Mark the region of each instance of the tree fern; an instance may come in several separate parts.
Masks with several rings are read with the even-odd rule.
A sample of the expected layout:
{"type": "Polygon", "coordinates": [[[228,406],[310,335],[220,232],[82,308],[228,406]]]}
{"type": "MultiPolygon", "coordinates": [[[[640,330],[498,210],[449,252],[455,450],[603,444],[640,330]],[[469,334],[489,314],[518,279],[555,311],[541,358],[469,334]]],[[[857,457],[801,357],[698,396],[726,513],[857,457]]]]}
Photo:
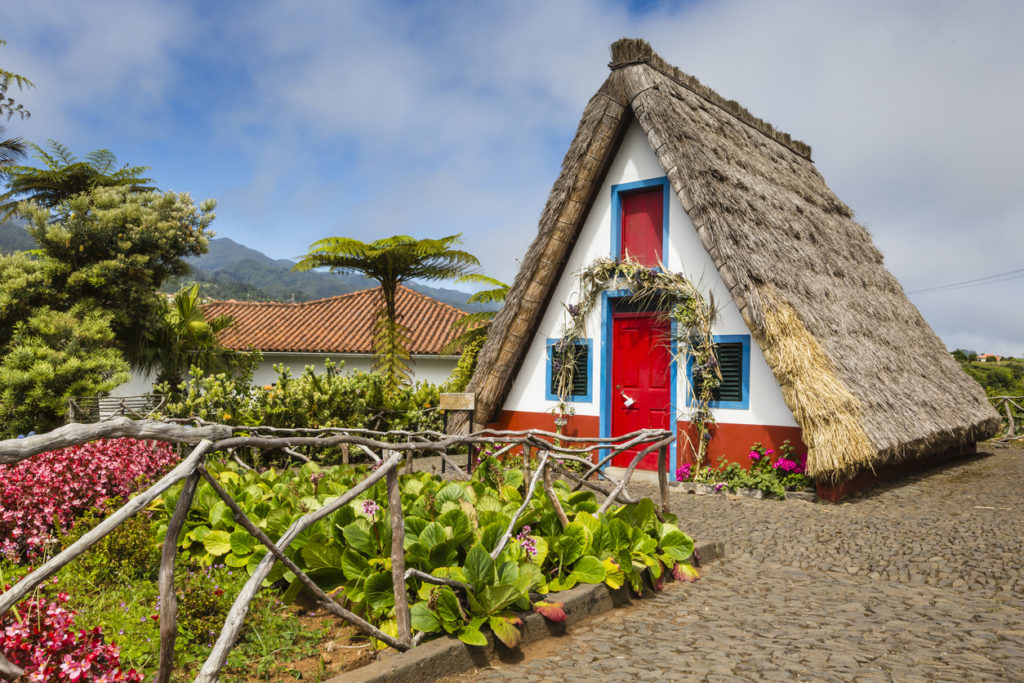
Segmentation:
{"type": "Polygon", "coordinates": [[[392,388],[410,377],[408,348],[409,330],[400,322],[397,310],[397,285],[410,280],[439,280],[454,279],[466,275],[480,263],[469,252],[451,248],[461,243],[461,233],[437,239],[418,239],[403,235],[392,236],[368,243],[345,237],[330,237],[315,242],[306,256],[293,269],[301,272],[324,266],[335,272],[358,272],[380,284],[382,297],[380,313],[374,325],[375,369],[386,375],[392,388]]]}

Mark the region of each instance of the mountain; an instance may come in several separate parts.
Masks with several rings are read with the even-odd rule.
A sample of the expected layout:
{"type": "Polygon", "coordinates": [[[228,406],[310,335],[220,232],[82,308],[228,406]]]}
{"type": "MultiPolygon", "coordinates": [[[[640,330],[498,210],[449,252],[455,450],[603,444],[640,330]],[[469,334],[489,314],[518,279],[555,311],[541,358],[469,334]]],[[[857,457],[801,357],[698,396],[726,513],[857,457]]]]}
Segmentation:
{"type": "MultiPolygon", "coordinates": [[[[186,277],[169,279],[161,289],[166,292],[174,292],[197,281],[203,296],[216,299],[228,299],[295,302],[330,297],[376,286],[376,282],[355,274],[341,274],[317,271],[297,272],[291,271],[296,262],[286,259],[275,259],[228,238],[217,238],[210,240],[207,253],[188,260],[194,271],[186,277]]],[[[457,290],[408,282],[410,288],[468,312],[495,310],[493,305],[467,304],[468,293],[457,290]]],[[[13,220],[0,225],[0,253],[36,249],[36,244],[27,231],[24,222],[13,220]]]]}
{"type": "Polygon", "coordinates": [[[209,243],[207,252],[190,261],[193,267],[205,271],[215,271],[244,260],[249,260],[264,265],[291,268],[294,262],[284,259],[275,260],[256,250],[247,247],[229,238],[215,238],[209,243]]]}
{"type": "MultiPolygon", "coordinates": [[[[183,285],[199,281],[202,294],[211,298],[230,298],[273,301],[305,301],[333,296],[376,286],[376,282],[355,274],[342,274],[318,271],[297,272],[291,271],[296,262],[286,259],[273,259],[260,252],[227,238],[216,238],[210,241],[208,252],[190,261],[194,271],[190,276],[165,284],[164,291],[175,291],[183,285]]],[[[468,294],[463,291],[408,282],[409,287],[443,302],[469,312],[495,310],[493,305],[467,304],[468,294]]]]}
{"type": "Polygon", "coordinates": [[[8,253],[36,249],[37,245],[27,231],[25,222],[19,219],[13,219],[0,224],[0,253],[8,253]]]}

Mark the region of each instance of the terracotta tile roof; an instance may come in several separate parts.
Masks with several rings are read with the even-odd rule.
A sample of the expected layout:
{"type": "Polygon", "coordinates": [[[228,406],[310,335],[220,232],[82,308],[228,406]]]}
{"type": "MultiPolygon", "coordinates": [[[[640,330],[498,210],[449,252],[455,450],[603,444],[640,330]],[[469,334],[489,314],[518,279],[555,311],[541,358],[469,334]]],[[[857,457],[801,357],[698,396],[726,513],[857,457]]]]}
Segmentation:
{"type": "MultiPolygon", "coordinates": [[[[220,341],[225,347],[241,350],[253,348],[263,351],[290,352],[372,353],[372,327],[380,302],[379,287],[328,298],[300,303],[213,301],[203,306],[204,316],[209,319],[222,314],[233,316],[236,324],[220,333],[220,341]]],[[[397,297],[398,320],[411,330],[408,351],[412,354],[439,354],[446,343],[456,336],[451,330],[452,323],[465,315],[463,311],[400,285],[397,297]]]]}

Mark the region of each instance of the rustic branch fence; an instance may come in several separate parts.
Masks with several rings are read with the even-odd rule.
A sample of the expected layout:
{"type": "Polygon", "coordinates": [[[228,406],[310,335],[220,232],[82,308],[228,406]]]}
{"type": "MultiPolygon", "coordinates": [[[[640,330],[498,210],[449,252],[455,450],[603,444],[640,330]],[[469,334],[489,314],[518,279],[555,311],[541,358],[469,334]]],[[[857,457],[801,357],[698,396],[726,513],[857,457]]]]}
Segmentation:
{"type": "MultiPolygon", "coordinates": [[[[0,464],[16,463],[44,452],[104,438],[130,437],[191,445],[193,449],[177,466],[59,554],[38,567],[0,597],[0,616],[5,614],[32,591],[178,482],[185,482],[169,523],[161,554],[159,577],[161,641],[157,682],[166,683],[172,674],[177,626],[177,604],[173,585],[177,540],[200,479],[205,479],[233,513],[236,521],[269,550],[234,601],[219,636],[195,680],[199,683],[215,682],[239,634],[250,605],[276,561],[284,563],[328,611],[397,650],[405,651],[419,643],[423,634],[412,637],[406,581],[411,578],[450,586],[452,581],[404,567],[404,522],[398,482],[398,469],[416,453],[433,453],[441,456],[461,478],[469,478],[448,454],[451,450],[493,445],[499,455],[515,450],[522,454],[525,491],[524,501],[491,554],[495,559],[512,537],[517,522],[540,485],[564,525],[568,523],[552,484],[552,473],[573,481],[576,491],[585,486],[606,496],[599,512],[606,512],[615,502],[636,502],[626,489],[633,473],[644,457],[657,451],[661,517],[669,512],[668,449],[674,438],[670,431],[649,429],[609,438],[572,437],[538,430],[512,431],[485,430],[457,437],[436,432],[377,432],[359,429],[296,429],[237,427],[194,421],[187,423],[117,418],[93,424],[70,424],[46,434],[0,442],[0,464]],[[398,636],[394,638],[345,608],[317,586],[283,551],[302,531],[353,501],[382,478],[386,481],[392,537],[391,557],[398,636]],[[274,450],[305,460],[310,458],[296,449],[311,451],[334,447],[353,448],[375,461],[375,468],[367,477],[340,496],[297,519],[276,542],[256,526],[204,466],[209,455],[220,450],[237,458],[237,449],[274,450]],[[619,480],[605,474],[601,482],[591,476],[616,455],[633,454],[630,463],[619,480]],[[565,466],[571,462],[586,469],[578,474],[565,466]]],[[[0,655],[0,677],[13,681],[25,673],[0,655]]]]}
{"type": "Polygon", "coordinates": [[[68,399],[67,421],[71,423],[80,422],[95,422],[116,417],[129,417],[135,419],[148,419],[165,406],[167,400],[167,396],[152,394],[131,396],[105,396],[75,397],[68,399]]]}
{"type": "Polygon", "coordinates": [[[1024,396],[998,396],[989,398],[996,410],[1002,413],[1005,417],[1007,425],[1006,432],[997,440],[1004,441],[1008,441],[1018,438],[1017,431],[1018,421],[1024,427],[1024,396]]]}

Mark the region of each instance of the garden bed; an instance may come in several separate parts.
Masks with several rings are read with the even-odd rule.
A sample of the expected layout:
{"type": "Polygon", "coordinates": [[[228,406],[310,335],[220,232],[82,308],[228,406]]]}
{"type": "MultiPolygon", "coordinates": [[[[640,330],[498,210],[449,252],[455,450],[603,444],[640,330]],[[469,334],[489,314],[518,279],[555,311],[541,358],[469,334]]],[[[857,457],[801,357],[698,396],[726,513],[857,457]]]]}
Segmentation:
{"type": "MultiPolygon", "coordinates": [[[[69,644],[76,629],[111,646],[113,680],[140,680],[155,673],[166,646],[177,632],[177,647],[160,668],[203,681],[318,678],[366,661],[370,650],[415,648],[425,638],[450,635],[475,648],[497,639],[510,649],[524,641],[523,624],[541,617],[555,623],[566,618],[562,605],[541,598],[586,584],[641,592],[657,587],[670,576],[693,581],[692,542],[669,512],[665,484],[660,508],[647,498],[616,505],[615,492],[601,504],[592,491],[574,491],[562,480],[553,481],[545,465],[556,461],[589,463],[567,447],[541,440],[559,435],[500,434],[521,439],[524,449],[541,448],[535,462],[522,469],[505,469],[495,458],[485,458],[468,481],[444,481],[425,472],[397,474],[403,457],[396,450],[422,451],[424,442],[404,443],[330,432],[321,437],[233,436],[215,425],[186,459],[164,462],[133,482],[136,488],[164,476],[123,505],[113,499],[75,500],[83,506],[73,528],[37,528],[33,542],[6,560],[5,577],[14,584],[0,599],[7,626],[36,598],[70,604],[64,627],[69,644]],[[343,465],[325,469],[310,461],[298,468],[257,470],[237,459],[213,455],[219,443],[235,445],[246,439],[259,444],[359,443],[378,462],[372,467],[343,465]],[[308,591],[324,609],[354,624],[361,633],[339,628],[323,612],[296,608],[308,591]],[[27,563],[62,548],[63,552],[33,572],[27,563]],[[171,571],[158,585],[155,566],[171,571]],[[55,569],[73,560],[70,567],[54,578],[55,569]]],[[[14,663],[53,681],[108,674],[85,658],[87,644],[59,651],[43,643],[30,658],[17,642],[2,650],[14,663]]],[[[0,444],[0,455],[19,468],[47,467],[37,443],[53,443],[56,433],[0,444]]],[[[671,434],[650,430],[620,438],[642,440],[664,460],[671,434]]],[[[131,422],[126,430],[155,430],[199,442],[198,429],[131,422]]],[[[62,507],[60,486],[51,486],[50,505],[62,507]]],[[[461,438],[437,435],[443,448],[461,438]]],[[[29,514],[32,505],[21,505],[16,515],[29,514]]],[[[477,441],[508,441],[487,435],[477,441]]]]}

